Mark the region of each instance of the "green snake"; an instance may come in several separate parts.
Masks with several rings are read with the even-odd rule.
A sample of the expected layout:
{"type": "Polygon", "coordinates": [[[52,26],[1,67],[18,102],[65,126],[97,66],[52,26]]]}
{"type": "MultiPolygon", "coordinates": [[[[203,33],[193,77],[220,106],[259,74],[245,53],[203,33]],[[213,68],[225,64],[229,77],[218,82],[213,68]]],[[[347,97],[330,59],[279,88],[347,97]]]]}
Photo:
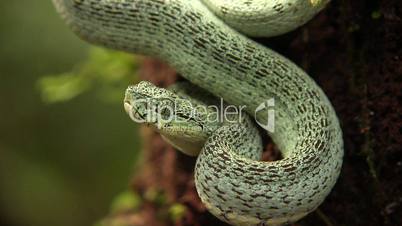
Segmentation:
{"type": "MultiPolygon", "coordinates": [[[[324,7],[328,0],[113,0],[53,0],[58,11],[73,31],[82,38],[92,43],[115,49],[157,57],[169,63],[185,78],[196,86],[179,85],[170,91],[158,88],[144,82],[126,90],[125,107],[132,119],[144,119],[146,123],[154,125],[168,141],[189,154],[198,155],[195,170],[195,182],[198,194],[209,211],[220,219],[233,225],[280,225],[296,221],[314,210],[321,204],[336,182],[342,165],[343,151],[342,133],[334,110],[324,93],[306,73],[288,59],[242,35],[271,36],[284,33],[304,24],[324,7]],[[272,162],[259,161],[261,157],[261,139],[250,117],[241,114],[233,115],[237,122],[230,120],[206,122],[207,111],[192,110],[186,104],[188,99],[194,106],[205,106],[211,103],[204,90],[224,99],[226,105],[245,106],[245,110],[263,125],[269,122],[268,100],[274,98],[275,131],[268,131],[270,136],[281,151],[283,158],[272,162]],[[174,102],[179,104],[174,113],[180,118],[160,123],[143,111],[150,105],[172,107],[174,102]],[[134,106],[139,98],[146,98],[153,101],[134,106]]],[[[161,119],[167,116],[167,110],[155,110],[155,114],[161,119]]]]}

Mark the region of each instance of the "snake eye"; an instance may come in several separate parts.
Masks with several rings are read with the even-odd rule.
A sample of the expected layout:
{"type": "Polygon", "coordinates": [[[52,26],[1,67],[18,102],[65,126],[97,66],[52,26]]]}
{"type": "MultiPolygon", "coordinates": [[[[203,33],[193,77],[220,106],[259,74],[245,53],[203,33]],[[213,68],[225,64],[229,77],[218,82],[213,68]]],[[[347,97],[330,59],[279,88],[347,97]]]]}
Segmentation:
{"type": "Polygon", "coordinates": [[[137,110],[135,110],[134,115],[136,118],[141,119],[145,119],[145,116],[141,115],[139,111],[137,110]]]}

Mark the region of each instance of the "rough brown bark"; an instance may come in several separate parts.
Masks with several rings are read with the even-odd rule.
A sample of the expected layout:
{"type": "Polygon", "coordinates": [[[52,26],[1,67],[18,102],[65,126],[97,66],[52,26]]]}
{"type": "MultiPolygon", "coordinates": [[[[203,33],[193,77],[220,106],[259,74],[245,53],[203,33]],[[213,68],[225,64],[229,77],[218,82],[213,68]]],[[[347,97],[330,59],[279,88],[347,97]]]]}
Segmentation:
{"type": "MultiPolygon", "coordinates": [[[[323,89],[335,107],[343,129],[345,146],[345,157],[341,175],[334,189],[318,210],[294,225],[402,225],[402,107],[400,103],[402,98],[402,52],[401,48],[402,20],[401,16],[402,6],[401,0],[378,1],[356,0],[352,1],[340,0],[332,3],[326,10],[305,26],[287,35],[272,39],[258,40],[293,60],[310,74],[323,89]]],[[[145,198],[140,210],[110,217],[125,217],[127,225],[183,226],[188,225],[226,225],[209,214],[200,202],[195,190],[192,176],[195,159],[180,154],[168,145],[155,133],[144,127],[142,131],[144,158],[144,164],[137,172],[132,188],[146,198],[150,189],[163,194],[165,200],[162,204],[145,198]],[[181,203],[186,209],[179,219],[173,220],[169,216],[169,208],[176,203],[181,203]]],[[[143,65],[142,78],[161,86],[166,86],[175,80],[174,71],[158,61],[147,59],[143,65]]],[[[268,147],[272,155],[273,145],[267,142],[268,147]]]]}

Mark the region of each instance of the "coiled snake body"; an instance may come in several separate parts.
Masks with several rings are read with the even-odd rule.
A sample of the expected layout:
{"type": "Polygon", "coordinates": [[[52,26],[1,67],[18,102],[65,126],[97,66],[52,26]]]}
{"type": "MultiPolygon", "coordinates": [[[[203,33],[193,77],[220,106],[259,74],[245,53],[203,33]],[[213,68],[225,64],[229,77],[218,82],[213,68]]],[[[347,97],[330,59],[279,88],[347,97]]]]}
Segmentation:
{"type": "MultiPolygon", "coordinates": [[[[325,5],[326,1],[300,0],[204,0],[204,4],[198,0],[53,0],[58,11],[76,34],[90,42],[116,49],[159,57],[166,61],[192,83],[237,106],[244,105],[247,112],[256,116],[256,120],[263,123],[267,122],[267,108],[257,112],[262,104],[271,98],[275,98],[275,131],[269,134],[282,153],[283,159],[271,162],[258,161],[260,153],[260,140],[248,122],[238,124],[224,123],[208,131],[209,136],[202,139],[203,148],[198,157],[195,169],[195,178],[197,190],[208,210],[220,219],[234,225],[278,225],[296,221],[318,207],[323,201],[334,185],[341,169],[343,153],[342,135],[336,115],[326,96],[309,76],[289,60],[267,48],[247,38],[227,25],[223,20],[242,33],[260,36],[284,33],[306,22],[325,5]]],[[[139,95],[147,96],[146,92],[150,90],[152,97],[173,97],[171,93],[160,90],[147,84],[141,84],[137,87],[129,88],[126,95],[126,109],[131,112],[131,100],[139,95]]],[[[197,124],[191,124],[185,127],[192,133],[182,135],[191,141],[197,124]]],[[[176,133],[173,141],[180,136],[176,133]]]]}

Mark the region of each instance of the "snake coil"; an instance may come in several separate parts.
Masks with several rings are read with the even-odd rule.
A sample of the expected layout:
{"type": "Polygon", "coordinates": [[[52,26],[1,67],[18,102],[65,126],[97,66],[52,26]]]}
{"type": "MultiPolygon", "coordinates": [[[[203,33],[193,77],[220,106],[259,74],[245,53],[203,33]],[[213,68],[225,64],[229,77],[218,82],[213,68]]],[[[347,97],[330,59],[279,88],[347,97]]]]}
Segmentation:
{"type": "MultiPolygon", "coordinates": [[[[323,8],[327,0],[206,0],[202,1],[198,0],[53,0],[58,11],[73,31],[82,38],[92,43],[115,49],[158,57],[166,61],[192,83],[236,106],[246,105],[246,111],[253,116],[260,105],[271,98],[275,98],[275,132],[268,133],[282,153],[283,159],[271,162],[262,162],[244,155],[237,149],[243,147],[241,142],[253,140],[245,128],[239,129],[237,125],[225,125],[217,129],[208,138],[198,157],[195,169],[196,186],[201,199],[211,213],[220,219],[234,225],[279,225],[296,221],[314,210],[321,204],[336,182],[342,165],[343,151],[342,133],[334,110],[324,93],[304,71],[283,56],[253,41],[239,33],[259,36],[280,34],[296,28],[307,21],[323,8]]],[[[261,110],[256,115],[256,120],[266,122],[267,110],[261,110]]],[[[144,84],[142,91],[149,89],[144,84]]]]}

